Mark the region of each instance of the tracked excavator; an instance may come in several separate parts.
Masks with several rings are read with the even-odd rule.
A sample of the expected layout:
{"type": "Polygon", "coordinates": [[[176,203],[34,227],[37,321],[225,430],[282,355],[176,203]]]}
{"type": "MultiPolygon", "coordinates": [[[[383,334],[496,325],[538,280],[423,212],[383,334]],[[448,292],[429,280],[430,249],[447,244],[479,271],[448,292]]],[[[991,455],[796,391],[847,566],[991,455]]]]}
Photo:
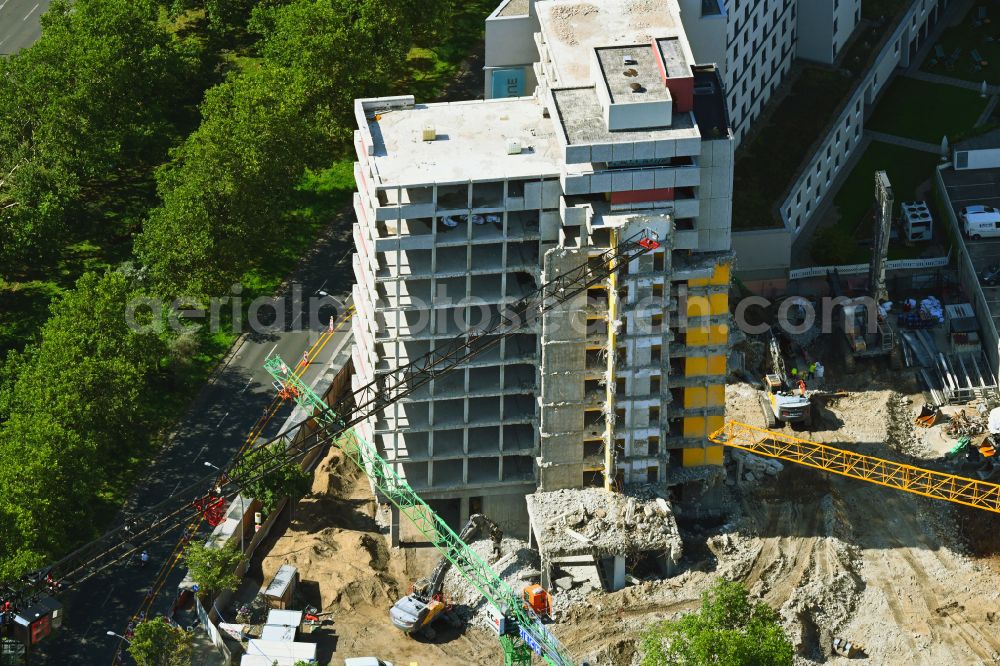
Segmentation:
{"type": "MultiPolygon", "coordinates": [[[[416,582],[408,595],[398,600],[389,611],[390,618],[394,626],[411,636],[421,635],[431,640],[437,635],[433,625],[442,619],[452,626],[457,626],[461,623],[450,613],[451,607],[445,600],[442,593],[444,578],[453,564],[448,557],[442,556],[430,577],[416,582]]],[[[463,543],[469,544],[487,530],[492,541],[494,556],[498,556],[503,536],[503,532],[495,522],[482,514],[473,514],[458,536],[463,543]]]]}
{"type": "Polygon", "coordinates": [[[775,428],[787,424],[799,424],[805,427],[811,427],[812,419],[812,406],[809,392],[800,392],[797,386],[793,386],[787,373],[782,350],[776,335],[770,330],[768,340],[771,359],[772,372],[766,374],[763,381],[764,389],[759,394],[760,403],[768,428],[775,428]]]}

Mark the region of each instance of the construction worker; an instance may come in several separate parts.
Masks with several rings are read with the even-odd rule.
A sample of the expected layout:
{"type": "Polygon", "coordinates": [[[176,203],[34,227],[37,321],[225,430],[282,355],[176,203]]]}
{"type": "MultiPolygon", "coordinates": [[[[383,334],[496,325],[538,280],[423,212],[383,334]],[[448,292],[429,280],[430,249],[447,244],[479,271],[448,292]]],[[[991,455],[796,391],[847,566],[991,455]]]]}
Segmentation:
{"type": "Polygon", "coordinates": [[[302,364],[308,366],[309,364],[309,354],[308,350],[303,352],[302,360],[302,364]]]}
{"type": "Polygon", "coordinates": [[[798,375],[798,371],[797,367],[793,367],[790,372],[791,376],[795,379],[798,375]]]}
{"type": "Polygon", "coordinates": [[[825,370],[821,362],[816,361],[815,366],[815,373],[816,379],[822,381],[824,377],[825,370]]]}
{"type": "Polygon", "coordinates": [[[814,362],[809,365],[808,371],[809,373],[809,377],[815,377],[817,363],[814,362]]]}
{"type": "Polygon", "coordinates": [[[800,395],[804,397],[806,393],[806,384],[804,380],[800,379],[798,383],[798,387],[799,389],[800,395]]]}
{"type": "Polygon", "coordinates": [[[140,566],[145,567],[149,560],[149,555],[147,551],[143,550],[140,555],[140,566]]]}

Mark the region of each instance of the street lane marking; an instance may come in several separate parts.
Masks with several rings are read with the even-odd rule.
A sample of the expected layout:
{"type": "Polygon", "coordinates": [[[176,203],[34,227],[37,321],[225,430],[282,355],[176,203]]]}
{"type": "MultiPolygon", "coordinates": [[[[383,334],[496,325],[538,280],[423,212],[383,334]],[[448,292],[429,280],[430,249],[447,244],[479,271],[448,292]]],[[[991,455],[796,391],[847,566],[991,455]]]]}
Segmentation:
{"type": "Polygon", "coordinates": [[[230,411],[227,411],[220,420],[217,425],[218,428],[227,416],[228,416],[229,412],[230,411]]]}
{"type": "Polygon", "coordinates": [[[36,3],[34,6],[22,20],[23,21],[27,21],[34,12],[39,8],[40,4],[41,3],[36,3]]]}
{"type": "Polygon", "coordinates": [[[268,353],[265,358],[265,360],[269,359],[275,350],[278,345],[277,342],[268,353]]]}
{"type": "Polygon", "coordinates": [[[251,384],[253,382],[253,378],[250,378],[247,383],[240,392],[240,394],[244,393],[251,384]]]}
{"type": "Polygon", "coordinates": [[[193,462],[197,462],[199,459],[202,453],[207,449],[207,445],[203,445],[194,459],[193,462]]]}

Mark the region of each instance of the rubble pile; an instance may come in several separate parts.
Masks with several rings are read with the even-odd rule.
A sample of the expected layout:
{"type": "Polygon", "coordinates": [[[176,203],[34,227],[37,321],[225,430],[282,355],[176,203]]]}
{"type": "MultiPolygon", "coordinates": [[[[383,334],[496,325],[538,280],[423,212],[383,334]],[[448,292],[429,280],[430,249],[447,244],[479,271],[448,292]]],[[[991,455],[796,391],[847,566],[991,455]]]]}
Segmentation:
{"type": "Polygon", "coordinates": [[[583,489],[536,493],[528,497],[529,507],[536,535],[544,552],[555,554],[588,553],[602,556],[623,555],[647,551],[667,552],[675,564],[680,560],[682,544],[671,504],[662,497],[638,497],[612,493],[599,489],[583,489]]]}
{"type": "Polygon", "coordinates": [[[762,479],[766,476],[777,476],[784,468],[781,462],[775,459],[764,458],[741,450],[733,450],[731,453],[733,460],[743,465],[737,469],[742,469],[742,475],[739,481],[744,481],[752,483],[762,479]]]}
{"type": "MultiPolygon", "coordinates": [[[[493,543],[488,539],[481,539],[469,544],[470,548],[502,578],[515,593],[519,593],[525,585],[538,581],[540,575],[538,554],[524,541],[505,537],[501,543],[501,556],[498,560],[493,557],[493,543]]],[[[480,612],[485,606],[487,602],[479,591],[453,567],[446,574],[443,587],[445,599],[456,607],[456,612],[465,619],[483,627],[489,626],[485,614],[480,612]]]]}

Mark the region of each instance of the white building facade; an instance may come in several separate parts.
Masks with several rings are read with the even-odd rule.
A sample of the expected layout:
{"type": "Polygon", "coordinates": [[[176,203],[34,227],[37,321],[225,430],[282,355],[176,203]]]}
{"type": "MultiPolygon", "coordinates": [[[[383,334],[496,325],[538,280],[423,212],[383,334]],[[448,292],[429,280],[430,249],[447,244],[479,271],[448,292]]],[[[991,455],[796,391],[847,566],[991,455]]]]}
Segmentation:
{"type": "Polygon", "coordinates": [[[469,332],[468,328],[546,282],[604,254],[641,230],[655,231],[663,244],[488,352],[394,405],[359,429],[433,507],[455,523],[483,511],[515,535],[527,531],[525,494],[536,491],[643,482],[673,484],[705,477],[722,463],[722,447],[711,445],[706,435],[723,424],[728,343],[733,140],[718,70],[696,64],[674,1],[653,7],[633,0],[608,0],[596,6],[558,0],[510,0],[499,7],[487,25],[487,84],[496,99],[445,104],[420,104],[408,97],[357,100],[355,230],[355,383],[361,385],[469,332]],[[528,64],[516,62],[529,40],[538,59],[528,64]]]}

